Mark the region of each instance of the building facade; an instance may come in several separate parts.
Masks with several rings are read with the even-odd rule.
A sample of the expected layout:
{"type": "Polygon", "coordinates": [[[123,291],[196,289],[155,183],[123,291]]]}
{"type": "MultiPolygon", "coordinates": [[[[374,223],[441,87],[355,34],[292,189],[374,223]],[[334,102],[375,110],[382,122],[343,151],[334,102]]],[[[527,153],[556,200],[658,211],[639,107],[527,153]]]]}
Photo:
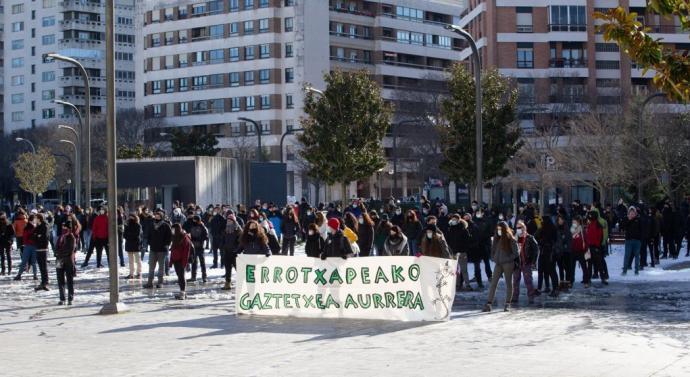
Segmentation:
{"type": "MultiPolygon", "coordinates": [[[[271,161],[287,161],[289,195],[317,198],[329,200],[337,198],[338,189],[330,190],[309,182],[295,159],[296,145],[294,136],[285,134],[298,127],[303,105],[303,86],[307,83],[318,89],[324,89],[323,74],[337,68],[348,70],[366,69],[382,87],[385,98],[395,102],[395,90],[417,88],[433,74],[438,78],[451,63],[463,59],[463,43],[442,28],[444,24],[458,22],[464,7],[461,1],[385,1],[265,0],[172,1],[161,0],[137,2],[136,27],[143,40],[137,48],[136,74],[139,79],[136,89],[137,106],[143,108],[149,117],[164,117],[168,127],[194,128],[219,135],[221,155],[254,158],[258,136],[252,123],[239,118],[249,118],[259,124],[264,158],[271,161]],[[285,147],[281,150],[280,145],[284,135],[285,147]]],[[[385,169],[393,174],[379,174],[365,182],[352,182],[349,195],[378,196],[385,194],[411,195],[413,184],[408,184],[409,174],[403,168],[393,172],[393,164],[385,169]],[[396,192],[392,192],[393,176],[399,184],[396,192]]],[[[151,137],[163,141],[156,131],[151,137]]],[[[393,143],[387,139],[386,145],[389,150],[393,143]]]]}
{"type": "MultiPolygon", "coordinates": [[[[4,12],[4,60],[8,62],[4,67],[4,88],[7,94],[4,98],[4,132],[8,134],[14,131],[56,122],[63,118],[65,122],[77,122],[71,109],[56,105],[52,101],[57,98],[73,103],[84,113],[85,109],[85,91],[81,75],[76,67],[47,58],[46,54],[55,52],[78,60],[84,65],[90,77],[91,93],[91,114],[102,114],[105,109],[105,9],[103,0],[44,0],[40,1],[5,1],[4,12]]],[[[116,66],[117,108],[134,107],[134,55],[135,49],[134,0],[117,0],[116,5],[116,66]]]]}

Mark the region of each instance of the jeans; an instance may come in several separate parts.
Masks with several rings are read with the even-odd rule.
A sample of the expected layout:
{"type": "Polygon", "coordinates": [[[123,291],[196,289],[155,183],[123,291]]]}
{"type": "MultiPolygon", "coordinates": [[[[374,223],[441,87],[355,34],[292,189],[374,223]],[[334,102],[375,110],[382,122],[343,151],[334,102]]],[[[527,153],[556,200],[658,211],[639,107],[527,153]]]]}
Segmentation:
{"type": "Polygon", "coordinates": [[[512,282],[513,284],[513,274],[515,263],[513,262],[503,264],[498,264],[496,265],[492,276],[487,303],[491,304],[493,303],[498,283],[502,275],[504,275],[506,284],[506,298],[505,303],[509,305],[512,300],[513,290],[512,282]]]}
{"type": "Polygon", "coordinates": [[[196,248],[197,245],[195,245],[195,250],[193,253],[193,258],[191,278],[192,280],[196,280],[197,271],[197,267],[200,263],[202,278],[205,280],[207,276],[206,271],[204,251],[203,247],[196,248]]]}
{"type": "MultiPolygon", "coordinates": [[[[457,254],[458,266],[458,270],[461,274],[462,282],[466,288],[470,286],[468,272],[468,257],[467,253],[459,253],[457,254]]],[[[460,283],[459,279],[457,283],[460,283]]]]}
{"type": "Polygon", "coordinates": [[[65,268],[57,268],[56,270],[60,300],[61,301],[65,301],[65,284],[67,287],[68,295],[67,297],[68,301],[72,301],[74,296],[74,288],[73,281],[75,273],[74,266],[65,266],[65,268]]]}
{"type": "Polygon", "coordinates": [[[142,265],[139,252],[134,251],[136,252],[128,252],[129,271],[129,275],[134,276],[141,276],[141,273],[142,265]],[[135,266],[136,264],[136,275],[134,272],[135,266]]]}
{"type": "Polygon", "coordinates": [[[83,247],[82,251],[87,252],[90,250],[93,250],[92,245],[92,239],[91,234],[92,236],[92,231],[89,229],[85,229],[83,232],[83,247]]]}
{"type": "Polygon", "coordinates": [[[634,259],[634,269],[635,273],[638,273],[640,266],[640,256],[641,240],[625,240],[625,253],[623,269],[623,273],[626,273],[634,259]]]}
{"type": "Polygon", "coordinates": [[[148,251],[148,239],[146,238],[142,238],[141,249],[141,260],[144,260],[145,253],[148,251]]]}
{"type": "MultiPolygon", "coordinates": [[[[213,237],[211,243],[211,251],[213,255],[213,266],[214,268],[218,266],[218,257],[219,253],[220,245],[219,245],[221,237],[217,236],[218,237],[213,237]]],[[[220,250],[220,257],[221,267],[222,267],[224,262],[223,259],[223,252],[224,251],[220,250]]]]}
{"type": "Polygon", "coordinates": [[[36,250],[36,257],[40,271],[41,279],[40,286],[47,286],[49,282],[48,279],[48,273],[47,258],[48,250],[36,250]]]}
{"type": "Polygon", "coordinates": [[[513,288],[512,301],[517,301],[519,297],[520,288],[520,284],[521,278],[524,278],[525,286],[527,289],[527,295],[531,300],[536,294],[536,290],[534,289],[532,275],[532,265],[528,264],[520,263],[519,269],[515,270],[513,273],[513,288]]]}
{"type": "Polygon", "coordinates": [[[0,257],[2,265],[2,271],[4,274],[7,270],[7,274],[11,274],[12,269],[12,265],[11,244],[7,244],[9,245],[0,245],[0,257]],[[6,270],[5,261],[7,261],[7,268],[6,270]]]}
{"type": "Polygon", "coordinates": [[[123,243],[123,236],[122,234],[118,234],[118,254],[120,263],[120,267],[125,267],[124,257],[123,248],[124,250],[123,243]]]}
{"type": "Polygon", "coordinates": [[[186,288],[185,271],[186,263],[182,262],[174,262],[173,265],[175,271],[178,279],[178,284],[181,292],[185,292],[186,288]]]}
{"type": "Polygon", "coordinates": [[[165,268],[165,264],[167,252],[150,252],[148,262],[149,266],[148,281],[149,285],[153,283],[154,273],[157,264],[158,266],[158,284],[163,284],[163,277],[165,268]]]}
{"type": "Polygon", "coordinates": [[[36,277],[37,267],[36,254],[36,250],[35,246],[31,245],[24,245],[24,251],[22,254],[22,260],[19,271],[17,276],[20,277],[25,270],[29,262],[33,268],[34,277],[35,275],[36,277]]]}
{"type": "Polygon", "coordinates": [[[296,237],[288,238],[284,237],[283,240],[281,250],[281,255],[288,255],[288,248],[290,253],[289,256],[294,256],[296,237]]]}

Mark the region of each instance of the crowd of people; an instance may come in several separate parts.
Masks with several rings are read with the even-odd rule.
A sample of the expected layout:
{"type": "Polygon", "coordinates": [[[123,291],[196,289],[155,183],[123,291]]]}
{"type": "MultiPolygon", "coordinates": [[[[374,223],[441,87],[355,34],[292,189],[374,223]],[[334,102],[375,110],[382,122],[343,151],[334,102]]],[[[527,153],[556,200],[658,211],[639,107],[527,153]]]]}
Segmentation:
{"type": "Polygon", "coordinates": [[[577,200],[569,207],[551,206],[541,215],[532,203],[519,205],[517,213],[486,208],[473,201],[470,207],[452,210],[440,200],[430,201],[423,197],[419,202],[401,203],[393,199],[374,205],[361,199],[352,200],[345,208],[338,204],[311,206],[305,199],[282,208],[272,203],[257,203],[253,206],[209,205],[205,210],[197,205],[176,202],[170,211],[140,207],[128,211],[121,207],[117,211],[118,261],[109,261],[109,233],[107,208],[56,207],[52,212],[40,207],[30,210],[17,205],[12,211],[0,212],[0,234],[1,276],[13,273],[12,251],[16,250],[21,259],[14,280],[20,281],[33,268],[33,280],[41,279],[34,290],[49,290],[48,260],[52,249],[61,305],[71,305],[74,298],[74,278],[77,272],[76,254],[81,251],[86,254],[81,269],[89,268],[94,251],[96,268],[103,267],[102,255],[105,250],[108,263],[129,264],[126,279],[143,279],[142,264],[148,252],[148,269],[143,289],[161,288],[172,267],[177,277],[179,292],[175,298],[185,300],[187,283],[207,282],[206,250],[212,255],[211,269],[224,268],[224,290],[230,290],[232,273],[238,254],[294,256],[297,243],[304,243],[306,256],[320,259],[380,256],[426,256],[457,259],[458,263],[457,290],[468,291],[484,288],[484,277],[489,285],[488,298],[483,310],[491,311],[499,281],[505,279],[506,292],[505,311],[518,301],[521,280],[524,284],[529,304],[542,293],[554,297],[574,287],[578,265],[582,273],[582,287],[589,288],[593,279],[600,279],[602,284],[608,285],[609,269],[606,262],[612,232],[625,235],[625,255],[621,274],[656,266],[661,258],[679,258],[683,239],[690,236],[689,199],[676,209],[668,199],[654,206],[627,205],[621,200],[617,206],[583,205],[577,200]],[[467,274],[470,263],[474,266],[474,277],[467,274]],[[532,281],[536,269],[538,282],[532,281]]]}

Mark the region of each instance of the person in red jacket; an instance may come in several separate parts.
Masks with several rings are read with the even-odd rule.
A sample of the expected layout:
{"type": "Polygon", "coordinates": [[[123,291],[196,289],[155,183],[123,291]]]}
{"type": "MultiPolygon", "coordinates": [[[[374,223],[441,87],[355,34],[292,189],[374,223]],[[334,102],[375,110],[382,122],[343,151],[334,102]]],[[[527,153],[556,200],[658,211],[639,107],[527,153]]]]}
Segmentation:
{"type": "Polygon", "coordinates": [[[572,235],[571,242],[571,248],[573,255],[573,259],[572,263],[569,267],[571,270],[569,276],[575,277],[575,272],[576,264],[579,263],[583,274],[583,282],[586,289],[591,285],[591,276],[589,272],[590,270],[588,265],[591,260],[591,255],[588,259],[586,254],[587,250],[587,244],[585,240],[584,230],[583,230],[580,217],[574,217],[570,230],[572,235]]]}
{"type": "Polygon", "coordinates": [[[185,270],[189,263],[192,245],[191,237],[183,230],[181,225],[179,223],[172,225],[173,236],[171,248],[171,253],[169,262],[169,266],[174,268],[178,278],[178,284],[180,288],[180,293],[175,296],[176,299],[181,300],[186,299],[186,289],[185,270]]]}
{"type": "MultiPolygon", "coordinates": [[[[593,267],[600,271],[604,271],[602,261],[603,257],[601,247],[604,236],[604,232],[602,227],[598,220],[598,216],[591,211],[588,216],[588,222],[585,231],[585,240],[590,257],[588,261],[587,266],[589,276],[592,276],[593,267]]],[[[606,285],[608,284],[605,274],[600,274],[602,283],[606,285]]],[[[586,255],[584,259],[588,259],[586,255]]]]}
{"type": "MultiPolygon", "coordinates": [[[[105,207],[98,207],[98,214],[94,219],[91,226],[91,242],[93,242],[97,255],[97,268],[102,268],[102,253],[105,248],[107,259],[109,257],[108,246],[108,216],[105,207]]],[[[90,258],[93,252],[93,248],[90,248],[81,267],[83,268],[87,267],[90,258]]],[[[108,259],[108,264],[111,261],[108,259]]]]}

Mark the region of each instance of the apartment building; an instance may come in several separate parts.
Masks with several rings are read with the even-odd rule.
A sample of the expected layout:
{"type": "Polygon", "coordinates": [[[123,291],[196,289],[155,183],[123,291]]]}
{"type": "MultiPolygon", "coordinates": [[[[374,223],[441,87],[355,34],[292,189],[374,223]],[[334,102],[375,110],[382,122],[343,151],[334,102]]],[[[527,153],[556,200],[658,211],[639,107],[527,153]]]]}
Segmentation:
{"type": "MultiPolygon", "coordinates": [[[[315,198],[316,185],[308,181],[295,161],[296,143],[294,136],[286,135],[284,150],[280,150],[281,139],[290,130],[298,128],[303,106],[302,85],[309,83],[318,89],[324,89],[323,74],[335,68],[348,70],[367,69],[383,88],[384,98],[394,101],[396,90],[413,90],[442,73],[452,62],[463,59],[464,43],[442,28],[444,24],[458,22],[464,7],[462,1],[439,0],[417,1],[390,0],[386,1],[263,0],[173,1],[139,1],[136,20],[138,33],[143,39],[137,50],[137,106],[143,108],[149,117],[164,117],[168,127],[196,128],[218,134],[223,155],[253,158],[255,153],[257,135],[253,125],[239,118],[249,118],[259,123],[265,158],[271,161],[286,161],[288,165],[288,191],[290,195],[315,198]]],[[[393,174],[380,174],[365,182],[352,182],[350,195],[375,196],[392,193],[393,174]]],[[[396,195],[411,195],[422,178],[401,168],[394,172],[392,165],[384,170],[395,174],[399,186],[396,195]]],[[[328,189],[318,197],[335,198],[328,189]]],[[[386,146],[390,148],[393,144],[387,139],[386,146]]],[[[154,139],[159,137],[157,132],[150,136],[154,139]]]]}
{"type": "MultiPolygon", "coordinates": [[[[607,43],[594,27],[598,22],[591,17],[595,11],[605,12],[620,5],[638,14],[641,21],[652,28],[652,38],[661,38],[670,49],[690,51],[689,35],[681,32],[679,21],[664,18],[647,12],[645,0],[540,0],[536,1],[516,0],[470,0],[460,24],[469,30],[480,46],[484,67],[497,67],[501,73],[515,78],[520,96],[520,120],[524,133],[528,137],[532,131],[563,121],[595,106],[603,109],[628,106],[633,96],[646,96],[656,91],[651,82],[654,72],[643,73],[615,43],[607,43]]],[[[558,199],[567,202],[576,199],[591,203],[598,195],[589,187],[574,184],[551,191],[546,199],[553,203],[558,199]]],[[[678,111],[678,105],[667,104],[650,106],[653,111],[678,111]]],[[[617,200],[618,191],[606,196],[617,200]]],[[[532,195],[524,193],[523,200],[532,195]]]]}
{"type": "MultiPolygon", "coordinates": [[[[4,66],[5,89],[7,93],[4,97],[4,133],[10,133],[14,131],[60,121],[77,123],[71,109],[56,105],[52,101],[57,98],[73,103],[85,112],[85,92],[82,78],[78,69],[69,64],[55,61],[45,57],[47,53],[55,52],[78,60],[84,65],[90,77],[91,93],[91,114],[102,114],[105,109],[105,0],[43,0],[39,1],[5,1],[4,24],[4,60],[9,63],[4,66]]],[[[134,0],[117,0],[116,5],[116,66],[117,108],[134,107],[134,49],[135,43],[134,14],[134,0]]]]}

